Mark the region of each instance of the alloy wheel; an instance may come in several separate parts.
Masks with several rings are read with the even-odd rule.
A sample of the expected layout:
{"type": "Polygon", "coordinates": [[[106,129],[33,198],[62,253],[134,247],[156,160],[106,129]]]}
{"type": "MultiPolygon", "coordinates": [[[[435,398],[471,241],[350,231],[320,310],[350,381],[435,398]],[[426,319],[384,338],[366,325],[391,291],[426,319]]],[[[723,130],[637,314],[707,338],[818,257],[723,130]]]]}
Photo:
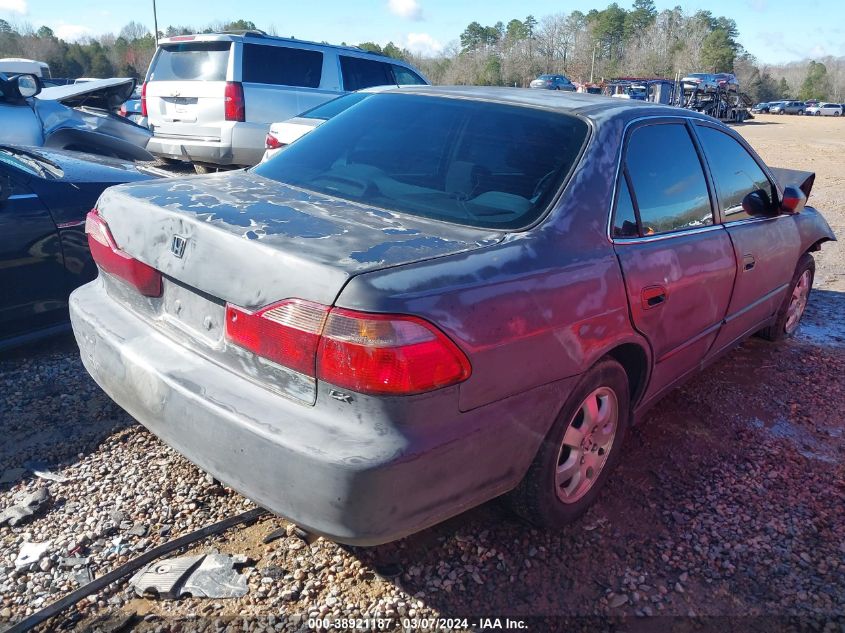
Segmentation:
{"type": "Polygon", "coordinates": [[[592,488],[606,464],[612,448],[618,425],[619,415],[619,407],[617,397],[614,391],[608,387],[602,386],[591,392],[579,406],[566,429],[558,456],[555,478],[556,493],[561,502],[569,504],[574,503],[580,499],[592,488]]]}
{"type": "Polygon", "coordinates": [[[811,278],[811,271],[805,270],[801,275],[792,292],[789,306],[787,310],[787,318],[785,326],[785,330],[787,334],[792,334],[797,328],[806,307],[810,290],[811,278]]]}

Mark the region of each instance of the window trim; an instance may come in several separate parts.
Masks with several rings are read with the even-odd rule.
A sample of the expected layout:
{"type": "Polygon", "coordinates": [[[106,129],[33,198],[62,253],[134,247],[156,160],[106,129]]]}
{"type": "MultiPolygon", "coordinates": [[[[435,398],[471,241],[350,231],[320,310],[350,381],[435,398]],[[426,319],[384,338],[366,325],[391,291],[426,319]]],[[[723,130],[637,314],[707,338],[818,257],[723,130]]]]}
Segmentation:
{"type": "Polygon", "coordinates": [[[694,117],[678,115],[652,115],[633,119],[628,122],[623,129],[614,182],[614,189],[608,218],[606,236],[611,243],[632,243],[655,240],[701,232],[721,227],[721,213],[715,213],[716,198],[714,184],[710,177],[709,168],[705,161],[702,148],[692,125],[694,117]],[[679,124],[685,127],[698,158],[707,189],[713,224],[650,235],[642,235],[642,226],[637,198],[625,165],[630,137],[639,128],[665,124],[679,124]],[[634,207],[639,233],[638,237],[619,237],[612,235],[619,192],[620,174],[625,174],[634,207]]]}
{"type": "MultiPolygon", "coordinates": [[[[724,129],[708,121],[696,121],[693,126],[694,134],[698,142],[701,143],[698,133],[698,127],[709,128],[726,135],[736,141],[748,154],[766,177],[772,189],[771,193],[776,195],[779,200],[782,195],[781,189],[765,163],[760,158],[750,145],[739,135],[734,133],[729,129],[724,129]]],[[[785,214],[779,212],[770,216],[756,217],[747,217],[733,220],[729,220],[723,211],[712,173],[712,169],[702,145],[702,153],[708,174],[713,183],[713,192],[720,222],[727,226],[734,226],[740,223],[780,217],[785,214]]]]}

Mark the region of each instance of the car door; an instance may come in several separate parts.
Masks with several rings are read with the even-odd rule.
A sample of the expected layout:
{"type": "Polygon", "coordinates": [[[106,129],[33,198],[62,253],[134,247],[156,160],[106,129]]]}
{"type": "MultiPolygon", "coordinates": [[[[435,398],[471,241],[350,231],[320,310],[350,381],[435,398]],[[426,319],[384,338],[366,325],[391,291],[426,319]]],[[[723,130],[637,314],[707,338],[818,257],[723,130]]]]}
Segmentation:
{"type": "Polygon", "coordinates": [[[728,307],[736,273],[736,265],[732,245],[725,229],[714,220],[711,194],[692,132],[684,118],[649,119],[632,128],[626,137],[612,229],[614,247],[623,272],[633,324],[648,340],[652,348],[654,368],[645,398],[655,396],[698,366],[716,339],[728,307]]]}
{"type": "Polygon", "coordinates": [[[8,164],[15,159],[0,153],[0,340],[53,325],[66,319],[67,295],[63,256],[58,232],[48,210],[28,184],[29,176],[8,164]]]}
{"type": "Polygon", "coordinates": [[[714,354],[742,337],[759,329],[778,309],[791,280],[801,252],[801,239],[793,216],[776,212],[779,192],[759,161],[739,139],[721,127],[705,122],[698,122],[695,127],[714,184],[718,211],[732,243],[738,271],[724,326],[713,349],[714,354]],[[754,192],[764,204],[762,208],[754,209],[746,197],[754,192]]]}

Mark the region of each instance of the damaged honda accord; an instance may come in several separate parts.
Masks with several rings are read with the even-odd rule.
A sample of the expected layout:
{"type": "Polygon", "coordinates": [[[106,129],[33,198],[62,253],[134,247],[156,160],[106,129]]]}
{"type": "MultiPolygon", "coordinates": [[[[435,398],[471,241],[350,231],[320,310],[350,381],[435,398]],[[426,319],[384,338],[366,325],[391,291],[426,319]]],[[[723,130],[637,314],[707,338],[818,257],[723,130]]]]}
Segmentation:
{"type": "Polygon", "coordinates": [[[593,503],[618,460],[629,425],[668,390],[755,332],[775,341],[792,335],[799,324],[814,279],[813,251],[835,236],[817,210],[805,205],[814,174],[769,168],[735,132],[700,113],[643,102],[513,89],[420,87],[376,94],[338,115],[259,167],[237,172],[120,185],[106,190],[87,218],[88,239],[100,276],[71,295],[71,317],[84,365],[106,393],[144,426],[201,468],[268,509],[339,542],[367,545],[398,539],[505,493],[516,511],[540,526],[555,527],[577,518],[593,503]]]}

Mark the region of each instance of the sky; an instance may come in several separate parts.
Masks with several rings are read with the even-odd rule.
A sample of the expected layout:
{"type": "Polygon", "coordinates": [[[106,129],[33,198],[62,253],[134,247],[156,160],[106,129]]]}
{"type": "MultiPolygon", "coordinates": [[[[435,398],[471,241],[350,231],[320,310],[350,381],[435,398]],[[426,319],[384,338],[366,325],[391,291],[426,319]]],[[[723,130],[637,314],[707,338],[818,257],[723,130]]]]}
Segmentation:
{"type": "MultiPolygon", "coordinates": [[[[418,53],[434,54],[458,39],[465,26],[474,20],[488,26],[533,14],[538,19],[551,14],[606,7],[610,0],[485,0],[481,2],[470,0],[318,0],[314,2],[278,0],[157,0],[159,30],[169,25],[205,26],[211,23],[242,19],[251,20],[259,28],[302,39],[353,44],[371,40],[384,45],[389,41],[418,53]]],[[[780,63],[828,55],[845,56],[845,0],[732,0],[655,0],[658,11],[680,5],[687,13],[707,8],[715,15],[724,15],[737,21],[741,42],[762,63],[780,63]]],[[[36,28],[45,24],[67,41],[109,32],[117,33],[131,19],[153,28],[152,0],[129,2],[98,0],[0,0],[0,18],[16,24],[29,23],[36,28]]],[[[617,0],[621,7],[629,7],[630,0],[617,0]]]]}

